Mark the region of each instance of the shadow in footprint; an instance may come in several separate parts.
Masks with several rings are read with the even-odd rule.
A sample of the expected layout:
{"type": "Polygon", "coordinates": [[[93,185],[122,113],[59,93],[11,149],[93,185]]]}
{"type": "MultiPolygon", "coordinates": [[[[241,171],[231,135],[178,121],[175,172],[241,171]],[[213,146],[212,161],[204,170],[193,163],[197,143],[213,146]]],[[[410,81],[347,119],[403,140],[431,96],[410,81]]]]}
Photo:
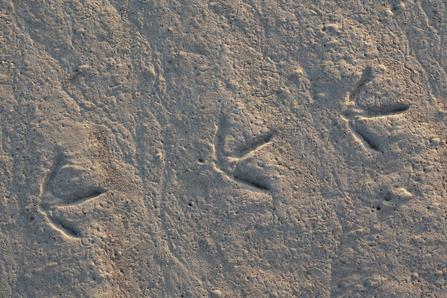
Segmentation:
{"type": "Polygon", "coordinates": [[[368,130],[364,127],[358,125],[357,126],[355,122],[350,121],[350,125],[349,126],[352,132],[362,143],[364,147],[368,150],[373,152],[382,153],[383,147],[383,145],[375,134],[368,130]]]}
{"type": "Polygon", "coordinates": [[[77,238],[82,236],[82,235],[81,231],[74,227],[72,223],[64,219],[52,216],[47,217],[53,225],[67,235],[71,237],[77,238]]]}
{"type": "Polygon", "coordinates": [[[406,103],[392,103],[385,106],[377,107],[373,107],[363,110],[366,112],[364,116],[372,118],[375,117],[384,117],[388,116],[397,115],[403,113],[409,109],[410,105],[406,103]]]}
{"type": "Polygon", "coordinates": [[[237,181],[243,184],[245,184],[253,187],[260,190],[269,191],[271,187],[266,184],[261,183],[260,181],[250,180],[246,178],[242,178],[235,174],[234,179],[237,181]]]}

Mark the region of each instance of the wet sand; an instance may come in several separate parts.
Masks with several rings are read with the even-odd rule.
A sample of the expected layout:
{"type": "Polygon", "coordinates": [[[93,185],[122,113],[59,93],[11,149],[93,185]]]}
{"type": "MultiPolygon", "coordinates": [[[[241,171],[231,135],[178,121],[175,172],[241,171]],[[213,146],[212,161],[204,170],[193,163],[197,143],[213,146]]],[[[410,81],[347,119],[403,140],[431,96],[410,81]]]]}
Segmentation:
{"type": "Polygon", "coordinates": [[[28,1],[0,2],[0,276],[0,297],[446,297],[446,169],[447,49],[444,37],[447,28],[446,5],[441,1],[343,1],[136,1],[28,1]]]}

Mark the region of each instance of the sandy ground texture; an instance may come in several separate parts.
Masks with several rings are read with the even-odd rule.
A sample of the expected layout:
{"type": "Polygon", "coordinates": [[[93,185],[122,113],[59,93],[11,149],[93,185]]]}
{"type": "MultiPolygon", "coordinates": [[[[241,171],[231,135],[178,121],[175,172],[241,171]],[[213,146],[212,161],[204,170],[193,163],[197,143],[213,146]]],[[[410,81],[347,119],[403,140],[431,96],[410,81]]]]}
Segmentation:
{"type": "Polygon", "coordinates": [[[444,0],[372,1],[218,0],[0,0],[0,297],[281,297],[447,297],[447,257],[446,128],[447,8],[444,0]]]}

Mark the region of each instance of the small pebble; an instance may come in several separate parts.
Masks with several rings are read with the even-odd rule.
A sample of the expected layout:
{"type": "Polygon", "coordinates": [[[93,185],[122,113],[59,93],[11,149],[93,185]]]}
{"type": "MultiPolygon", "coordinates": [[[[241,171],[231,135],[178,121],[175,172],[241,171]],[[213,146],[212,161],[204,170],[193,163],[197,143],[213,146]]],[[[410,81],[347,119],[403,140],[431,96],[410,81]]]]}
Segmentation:
{"type": "Polygon", "coordinates": [[[211,298],[221,298],[222,296],[222,292],[219,290],[213,290],[211,293],[211,298]]]}
{"type": "Polygon", "coordinates": [[[87,65],[82,65],[78,67],[78,69],[80,72],[84,72],[88,70],[89,70],[90,66],[86,64],[87,65]]]}
{"type": "Polygon", "coordinates": [[[95,109],[96,105],[95,107],[95,104],[89,101],[85,101],[82,103],[85,109],[87,110],[91,110],[95,109]]]}
{"type": "Polygon", "coordinates": [[[431,139],[430,137],[430,145],[435,146],[439,145],[440,143],[440,138],[436,137],[432,137],[431,139]]]}

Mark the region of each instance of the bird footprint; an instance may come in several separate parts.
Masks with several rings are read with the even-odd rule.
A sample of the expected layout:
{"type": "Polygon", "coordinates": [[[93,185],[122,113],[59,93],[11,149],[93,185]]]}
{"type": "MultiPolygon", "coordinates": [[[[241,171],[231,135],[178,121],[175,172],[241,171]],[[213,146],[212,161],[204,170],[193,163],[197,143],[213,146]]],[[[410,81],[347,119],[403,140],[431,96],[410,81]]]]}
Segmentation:
{"type": "Polygon", "coordinates": [[[214,145],[216,149],[216,155],[219,169],[234,182],[248,189],[259,192],[266,192],[270,190],[270,185],[269,180],[262,172],[262,168],[258,166],[258,169],[248,168],[244,165],[244,161],[254,159],[257,152],[261,150],[272,142],[275,132],[273,131],[266,131],[258,133],[255,137],[252,137],[247,141],[241,144],[235,139],[243,139],[240,132],[231,134],[231,127],[224,117],[216,128],[215,140],[214,145]],[[239,143],[239,146],[233,146],[239,143]]]}
{"type": "Polygon", "coordinates": [[[343,118],[347,121],[349,128],[356,139],[360,141],[365,149],[373,153],[383,153],[392,135],[398,133],[398,129],[393,130],[385,129],[385,127],[390,127],[389,123],[397,124],[396,127],[400,125],[400,116],[410,108],[410,104],[398,98],[390,102],[388,97],[399,94],[398,90],[394,90],[396,85],[386,84],[386,80],[381,80],[373,74],[373,67],[367,67],[363,72],[362,76],[353,87],[344,104],[343,118]]]}
{"type": "Polygon", "coordinates": [[[64,209],[70,209],[82,204],[99,196],[107,191],[102,185],[100,169],[94,166],[88,167],[71,163],[69,160],[65,159],[63,154],[59,153],[55,163],[48,174],[42,187],[41,196],[41,202],[39,206],[40,210],[45,213],[50,223],[57,229],[66,235],[72,237],[80,237],[82,234],[80,230],[76,228],[76,224],[60,215],[64,209]]]}

